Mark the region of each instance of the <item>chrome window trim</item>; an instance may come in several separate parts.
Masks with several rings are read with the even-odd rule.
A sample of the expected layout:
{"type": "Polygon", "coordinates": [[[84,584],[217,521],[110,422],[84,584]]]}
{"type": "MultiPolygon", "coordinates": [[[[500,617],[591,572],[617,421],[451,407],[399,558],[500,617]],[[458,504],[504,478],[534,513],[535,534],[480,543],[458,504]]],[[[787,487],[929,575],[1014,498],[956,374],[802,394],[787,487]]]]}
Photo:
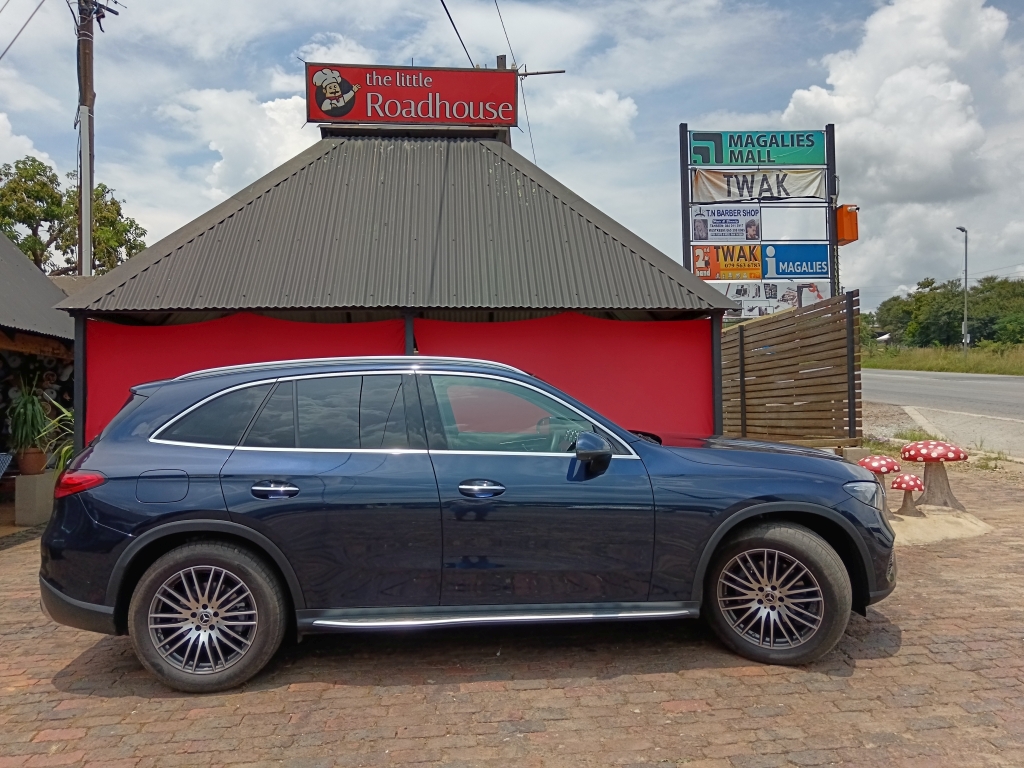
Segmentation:
{"type": "MultiPolygon", "coordinates": [[[[534,385],[499,375],[470,372],[438,371],[426,369],[418,369],[414,372],[419,375],[446,375],[490,379],[502,381],[527,388],[553,400],[577,414],[584,419],[599,426],[609,434],[613,440],[628,451],[628,455],[617,456],[611,458],[625,458],[640,459],[628,444],[624,443],[605,423],[595,419],[558,397],[534,385]]],[[[438,453],[463,453],[475,455],[524,455],[575,456],[571,453],[549,453],[486,451],[466,451],[439,449],[438,453]]]]}
{"type": "MultiPolygon", "coordinates": [[[[444,449],[331,449],[297,448],[269,448],[250,446],[197,443],[160,439],[162,433],[194,410],[219,397],[241,389],[284,381],[355,376],[386,375],[434,375],[457,376],[497,380],[530,389],[574,412],[587,421],[601,427],[621,447],[629,453],[625,455],[612,455],[613,459],[640,459],[631,447],[616,436],[607,424],[595,419],[558,397],[532,384],[496,374],[460,371],[433,370],[429,367],[422,368],[414,364],[409,369],[398,369],[359,371],[340,371],[277,377],[239,384],[219,391],[201,400],[175,416],[159,428],[147,441],[158,444],[236,450],[254,450],[290,452],[357,453],[425,453],[434,454],[568,457],[575,458],[572,452],[538,452],[482,451],[444,449]]],[[[521,372],[507,365],[510,370],[521,372]]],[[[446,358],[454,361],[460,358],[446,358]]]]}
{"type": "Polygon", "coordinates": [[[244,451],[260,451],[306,453],[365,453],[388,454],[428,454],[428,449],[386,449],[382,448],[372,449],[315,448],[262,447],[258,446],[235,446],[233,450],[244,451]]]}
{"type": "Polygon", "coordinates": [[[232,445],[195,443],[160,439],[160,435],[166,430],[193,411],[211,401],[234,391],[261,385],[276,383],[277,378],[270,378],[236,385],[216,392],[206,397],[170,419],[161,426],[148,438],[148,442],[170,445],[176,445],[194,447],[212,447],[234,449],[232,445]]]}
{"type": "Polygon", "coordinates": [[[234,450],[235,446],[216,444],[212,444],[185,442],[158,439],[152,436],[148,441],[155,444],[201,448],[207,448],[225,450],[234,450]]]}
{"type": "MultiPolygon", "coordinates": [[[[436,454],[441,455],[466,455],[489,456],[511,456],[534,457],[550,457],[559,458],[576,459],[575,453],[571,452],[563,452],[559,453],[549,452],[498,451],[451,450],[447,449],[430,449],[428,452],[432,455],[436,454]]],[[[612,459],[620,459],[631,460],[640,459],[636,454],[630,455],[612,455],[612,459]]]]}

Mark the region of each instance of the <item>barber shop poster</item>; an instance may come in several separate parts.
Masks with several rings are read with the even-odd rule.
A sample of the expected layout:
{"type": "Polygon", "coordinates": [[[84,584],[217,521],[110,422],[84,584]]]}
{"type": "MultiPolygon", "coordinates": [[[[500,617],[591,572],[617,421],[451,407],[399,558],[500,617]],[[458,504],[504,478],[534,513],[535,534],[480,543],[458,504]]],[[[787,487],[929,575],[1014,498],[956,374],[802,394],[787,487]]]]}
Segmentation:
{"type": "Polygon", "coordinates": [[[761,240],[761,210],[759,205],[700,205],[691,207],[691,228],[692,242],[728,242],[757,241],[761,240]]]}

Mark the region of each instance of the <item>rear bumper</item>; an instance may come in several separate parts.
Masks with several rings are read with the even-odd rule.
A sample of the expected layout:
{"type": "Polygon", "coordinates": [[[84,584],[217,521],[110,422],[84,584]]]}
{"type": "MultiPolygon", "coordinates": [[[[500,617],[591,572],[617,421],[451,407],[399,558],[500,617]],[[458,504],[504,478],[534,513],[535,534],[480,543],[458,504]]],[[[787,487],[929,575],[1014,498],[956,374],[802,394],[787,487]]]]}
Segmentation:
{"type": "Polygon", "coordinates": [[[84,630],[106,634],[117,634],[114,618],[114,607],[86,603],[66,596],[40,577],[40,587],[41,609],[46,616],[57,623],[84,630]]]}

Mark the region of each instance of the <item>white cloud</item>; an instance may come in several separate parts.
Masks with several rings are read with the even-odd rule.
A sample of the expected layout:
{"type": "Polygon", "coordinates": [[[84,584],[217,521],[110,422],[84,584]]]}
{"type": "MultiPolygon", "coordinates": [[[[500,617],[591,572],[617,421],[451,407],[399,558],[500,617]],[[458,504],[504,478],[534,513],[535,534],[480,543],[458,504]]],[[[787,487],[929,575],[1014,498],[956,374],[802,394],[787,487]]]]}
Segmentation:
{"type": "Polygon", "coordinates": [[[573,135],[578,138],[583,135],[596,136],[617,140],[631,140],[633,136],[631,124],[638,113],[637,105],[631,97],[622,97],[613,90],[598,91],[584,88],[552,89],[535,109],[532,117],[535,123],[563,129],[570,127],[573,135]]]}
{"type": "Polygon", "coordinates": [[[205,172],[203,193],[211,200],[218,202],[295,155],[318,140],[319,136],[314,127],[301,130],[305,122],[305,101],[300,95],[260,103],[252,92],[209,89],[187,91],[170,104],[160,108],[159,114],[175,123],[196,140],[206,142],[209,149],[221,157],[210,165],[203,165],[205,172]]]}
{"type": "Polygon", "coordinates": [[[32,155],[43,161],[53,165],[53,161],[47,153],[37,148],[29,137],[14,133],[13,127],[7,114],[0,112],[0,164],[12,163],[28,155],[32,155]]]}
{"type": "Polygon", "coordinates": [[[1022,75],[1008,65],[1020,54],[1006,39],[1008,15],[980,0],[892,0],[867,18],[860,46],[824,57],[828,87],[814,86],[794,91],[787,108],[773,114],[709,115],[704,121],[723,125],[799,128],[835,123],[841,201],[860,204],[860,242],[841,248],[841,279],[847,287],[865,286],[868,307],[927,275],[943,281],[954,278],[962,271],[962,237],[954,228],[962,224],[970,229],[973,255],[971,275],[1020,259],[1019,249],[1024,227],[1014,212],[1024,192],[1022,175],[1024,120],[1010,111],[987,110],[985,122],[977,103],[1011,104],[1022,75]]]}
{"type": "Polygon", "coordinates": [[[53,112],[58,110],[59,102],[53,95],[46,92],[27,81],[22,74],[12,67],[0,67],[0,106],[11,112],[28,111],[38,111],[53,112]]]}
{"type": "Polygon", "coordinates": [[[315,34],[311,41],[299,48],[297,55],[304,61],[345,64],[362,64],[373,63],[377,58],[376,52],[341,34],[333,32],[315,34]]]}

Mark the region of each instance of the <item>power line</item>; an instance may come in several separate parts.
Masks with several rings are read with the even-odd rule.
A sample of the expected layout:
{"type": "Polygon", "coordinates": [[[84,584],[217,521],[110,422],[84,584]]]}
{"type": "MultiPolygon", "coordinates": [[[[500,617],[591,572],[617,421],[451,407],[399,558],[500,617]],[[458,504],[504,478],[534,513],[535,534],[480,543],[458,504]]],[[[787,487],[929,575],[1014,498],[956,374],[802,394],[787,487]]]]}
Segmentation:
{"type": "Polygon", "coordinates": [[[0,6],[0,13],[2,13],[5,8],[6,8],[10,1],[11,0],[6,0],[3,5],[4,6],[0,6]]]}
{"type": "MultiPolygon", "coordinates": [[[[0,59],[1,61],[27,26],[34,16],[45,2],[45,0],[40,0],[39,4],[36,7],[11,41],[0,55],[0,59]]],[[[4,6],[6,8],[6,2],[4,6]]]]}
{"type": "Polygon", "coordinates": [[[470,62],[471,66],[475,68],[475,65],[469,53],[453,19],[447,7],[445,0],[441,0],[442,7],[444,8],[445,12],[449,19],[462,47],[470,62]]]}
{"type": "MultiPolygon", "coordinates": [[[[536,164],[537,160],[534,141],[532,134],[532,127],[529,116],[527,102],[525,93],[524,78],[520,77],[519,82],[522,95],[524,110],[528,126],[528,132],[534,164],[536,164]]],[[[494,0],[494,2],[499,18],[509,51],[512,57],[513,67],[517,72],[518,77],[518,67],[515,55],[511,45],[508,33],[498,4],[498,0],[494,0]]]]}

